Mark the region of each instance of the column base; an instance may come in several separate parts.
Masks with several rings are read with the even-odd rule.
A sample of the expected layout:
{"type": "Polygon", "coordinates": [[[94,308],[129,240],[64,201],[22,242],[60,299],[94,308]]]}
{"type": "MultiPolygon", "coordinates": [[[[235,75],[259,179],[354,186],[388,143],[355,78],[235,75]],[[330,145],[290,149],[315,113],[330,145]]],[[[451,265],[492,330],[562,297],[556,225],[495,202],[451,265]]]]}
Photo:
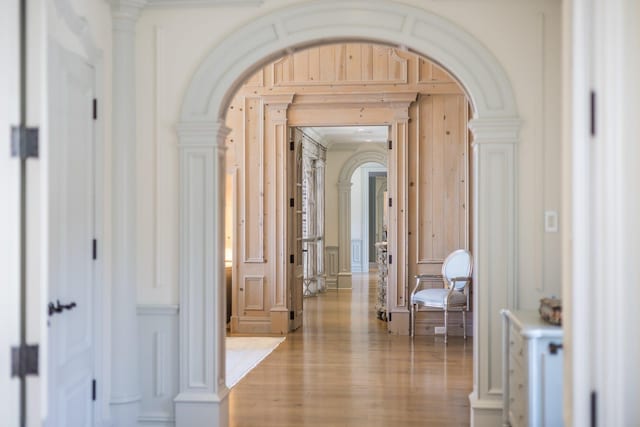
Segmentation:
{"type": "Polygon", "coordinates": [[[133,396],[120,398],[112,398],[110,403],[111,409],[111,421],[113,426],[132,427],[138,427],[138,420],[141,396],[137,395],[133,396]]]}
{"type": "Polygon", "coordinates": [[[408,312],[387,312],[387,319],[392,319],[388,321],[388,332],[392,334],[403,335],[409,335],[409,317],[410,317],[408,312]]]}
{"type": "Polygon", "coordinates": [[[352,276],[351,272],[346,272],[342,273],[338,273],[337,285],[338,289],[338,290],[343,289],[351,289],[352,287],[352,276]]]}
{"type": "Polygon", "coordinates": [[[281,309],[274,309],[270,312],[271,328],[270,333],[275,334],[286,335],[289,330],[289,311],[285,308],[286,309],[281,309]]]}
{"type": "Polygon", "coordinates": [[[174,399],[175,407],[175,427],[227,427],[229,423],[229,412],[228,389],[226,389],[223,395],[208,393],[181,393],[174,399]]]}
{"type": "Polygon", "coordinates": [[[499,426],[503,425],[503,421],[502,417],[503,411],[502,404],[502,400],[488,399],[478,399],[474,393],[469,394],[470,408],[470,423],[471,427],[484,427],[499,426]]]}

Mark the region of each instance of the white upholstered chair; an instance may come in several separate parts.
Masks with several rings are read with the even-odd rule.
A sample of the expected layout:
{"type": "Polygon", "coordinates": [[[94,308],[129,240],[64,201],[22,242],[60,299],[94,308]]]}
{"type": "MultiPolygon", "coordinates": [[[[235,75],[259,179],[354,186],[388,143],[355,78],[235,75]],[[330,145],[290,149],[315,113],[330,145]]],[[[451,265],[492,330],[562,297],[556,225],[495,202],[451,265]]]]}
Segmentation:
{"type": "Polygon", "coordinates": [[[442,279],[445,287],[441,288],[420,289],[422,284],[427,278],[433,278],[433,275],[416,275],[416,284],[410,296],[410,334],[413,338],[415,331],[415,320],[417,307],[420,306],[443,309],[444,313],[444,342],[447,343],[448,311],[461,311],[463,319],[463,335],[466,340],[466,313],[469,308],[469,289],[471,282],[473,260],[469,250],[459,249],[448,255],[442,266],[442,279]]]}

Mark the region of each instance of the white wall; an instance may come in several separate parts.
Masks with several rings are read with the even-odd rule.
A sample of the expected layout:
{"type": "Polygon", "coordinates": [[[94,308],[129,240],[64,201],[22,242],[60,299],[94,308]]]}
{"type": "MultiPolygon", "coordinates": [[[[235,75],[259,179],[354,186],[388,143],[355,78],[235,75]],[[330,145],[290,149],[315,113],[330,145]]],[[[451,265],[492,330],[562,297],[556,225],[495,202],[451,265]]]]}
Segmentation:
{"type": "MultiPolygon", "coordinates": [[[[517,303],[522,308],[535,308],[541,295],[560,294],[560,234],[543,233],[544,210],[560,211],[560,104],[560,2],[556,0],[521,2],[459,0],[454,2],[412,0],[407,2],[453,21],[473,35],[493,53],[506,72],[512,85],[523,124],[517,149],[518,198],[517,303]]],[[[137,66],[138,195],[140,195],[138,209],[138,303],[171,305],[178,303],[178,247],[177,140],[175,129],[185,91],[198,66],[212,48],[235,29],[272,9],[295,3],[289,0],[272,0],[260,6],[163,9],[146,9],[138,21],[137,34],[138,61],[137,66]]],[[[326,213],[326,245],[337,246],[337,189],[332,180],[337,178],[346,155],[329,150],[327,154],[326,213]]],[[[564,225],[560,212],[560,228],[564,225]]]]}

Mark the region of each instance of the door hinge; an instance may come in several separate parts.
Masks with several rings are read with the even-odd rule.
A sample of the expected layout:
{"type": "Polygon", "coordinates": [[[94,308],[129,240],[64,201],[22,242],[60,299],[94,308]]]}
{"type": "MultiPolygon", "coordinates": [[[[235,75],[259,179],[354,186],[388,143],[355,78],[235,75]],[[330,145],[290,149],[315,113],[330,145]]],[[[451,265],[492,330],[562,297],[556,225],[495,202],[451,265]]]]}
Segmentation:
{"type": "Polygon", "coordinates": [[[388,206],[391,207],[392,207],[392,198],[389,198],[388,202],[388,206]]]}
{"type": "Polygon", "coordinates": [[[98,116],[98,105],[97,100],[95,97],[93,100],[93,119],[96,120],[98,116]]]}
{"type": "Polygon", "coordinates": [[[19,157],[20,159],[35,158],[39,158],[39,129],[36,127],[12,126],[11,131],[11,153],[12,157],[19,157]]]}
{"type": "Polygon", "coordinates": [[[388,313],[388,321],[391,322],[392,322],[392,313],[388,313]]]}
{"type": "Polygon", "coordinates": [[[93,239],[92,244],[92,259],[95,260],[97,259],[97,239],[93,239]]]}
{"type": "Polygon", "coordinates": [[[391,264],[392,264],[392,256],[390,253],[388,256],[388,263],[391,264]]]}
{"type": "Polygon", "coordinates": [[[388,143],[388,149],[391,150],[392,148],[392,140],[389,140],[388,143]]]}
{"type": "Polygon", "coordinates": [[[294,207],[294,198],[290,198],[289,201],[289,205],[290,207],[294,207]]]}
{"type": "Polygon", "coordinates": [[[26,344],[19,347],[11,347],[11,376],[23,378],[29,375],[38,375],[38,369],[39,347],[38,345],[26,345],[26,344]]]}
{"type": "Polygon", "coordinates": [[[290,320],[294,320],[295,318],[295,313],[292,309],[292,311],[290,311],[290,320]]]}
{"type": "Polygon", "coordinates": [[[596,96],[595,91],[592,90],[590,93],[590,132],[591,136],[595,136],[596,132],[596,96]]]}
{"type": "Polygon", "coordinates": [[[96,389],[97,389],[96,385],[96,381],[97,380],[93,379],[92,384],[92,400],[95,401],[96,401],[97,392],[96,389]]]}
{"type": "Polygon", "coordinates": [[[591,427],[596,427],[597,425],[597,395],[596,391],[592,391],[591,394],[591,415],[590,413],[591,421],[591,427]]]}
{"type": "Polygon", "coordinates": [[[294,264],[294,256],[292,253],[289,258],[289,262],[292,264],[294,264]]]}
{"type": "Polygon", "coordinates": [[[294,151],[294,149],[295,145],[293,140],[292,139],[289,143],[289,149],[290,151],[294,151]]]}

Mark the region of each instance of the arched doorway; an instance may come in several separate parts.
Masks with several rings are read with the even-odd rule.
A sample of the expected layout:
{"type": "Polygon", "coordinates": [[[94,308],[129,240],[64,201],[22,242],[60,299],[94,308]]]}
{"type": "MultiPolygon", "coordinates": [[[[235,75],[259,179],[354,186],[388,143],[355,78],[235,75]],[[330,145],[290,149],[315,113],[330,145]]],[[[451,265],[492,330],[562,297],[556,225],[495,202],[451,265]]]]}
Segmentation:
{"type": "Polygon", "coordinates": [[[348,159],[341,169],[338,181],[338,208],[339,232],[338,237],[340,250],[339,259],[338,288],[343,287],[351,287],[349,278],[351,270],[351,183],[354,172],[361,166],[367,163],[377,163],[381,165],[387,166],[387,153],[383,151],[377,151],[369,150],[356,153],[348,159]],[[340,283],[341,280],[348,283],[340,283]]]}
{"type": "MultiPolygon", "coordinates": [[[[224,282],[224,139],[228,130],[224,124],[225,109],[237,88],[258,68],[286,51],[329,41],[357,40],[383,42],[411,49],[432,59],[450,72],[465,89],[473,107],[473,119],[468,123],[473,135],[473,218],[475,267],[474,287],[474,389],[471,397],[472,416],[493,416],[501,411],[500,326],[497,307],[514,307],[516,291],[516,202],[517,196],[515,152],[520,124],[513,94],[505,73],[490,52],[474,38],[454,24],[420,9],[394,3],[356,1],[347,3],[330,1],[297,5],[270,13],[246,25],[217,45],[204,60],[192,79],[185,96],[179,125],[181,214],[180,229],[181,252],[180,263],[180,336],[181,368],[180,393],[176,399],[176,423],[183,426],[183,420],[211,420],[213,416],[225,424],[224,347],[224,288],[211,285],[224,282]]],[[[273,100],[274,105],[285,100],[273,100]]],[[[273,298],[283,298],[276,293],[273,298]]]]}

